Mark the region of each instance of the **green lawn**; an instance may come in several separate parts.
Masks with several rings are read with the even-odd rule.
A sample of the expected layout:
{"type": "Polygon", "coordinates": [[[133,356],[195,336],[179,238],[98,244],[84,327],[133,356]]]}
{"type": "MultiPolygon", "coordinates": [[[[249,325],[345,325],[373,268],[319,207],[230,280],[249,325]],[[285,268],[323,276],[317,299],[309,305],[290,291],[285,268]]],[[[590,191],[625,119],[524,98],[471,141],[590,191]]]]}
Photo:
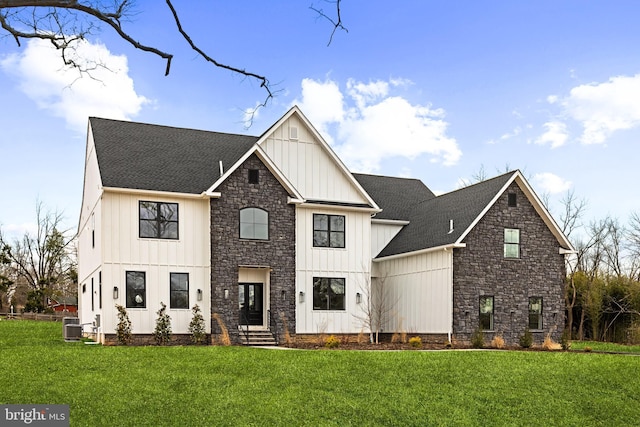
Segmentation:
{"type": "Polygon", "coordinates": [[[86,426],[113,425],[124,426],[313,425],[537,425],[635,425],[640,418],[640,357],[576,352],[441,351],[435,352],[408,351],[396,352],[321,350],[273,350],[233,347],[106,347],[63,342],[60,323],[0,320],[0,403],[70,404],[71,425],[86,426]]]}
{"type": "Polygon", "coordinates": [[[629,353],[636,353],[640,355],[640,345],[625,345],[614,343],[601,342],[593,341],[571,341],[571,350],[576,351],[583,351],[587,348],[589,348],[593,351],[598,352],[629,353]]]}

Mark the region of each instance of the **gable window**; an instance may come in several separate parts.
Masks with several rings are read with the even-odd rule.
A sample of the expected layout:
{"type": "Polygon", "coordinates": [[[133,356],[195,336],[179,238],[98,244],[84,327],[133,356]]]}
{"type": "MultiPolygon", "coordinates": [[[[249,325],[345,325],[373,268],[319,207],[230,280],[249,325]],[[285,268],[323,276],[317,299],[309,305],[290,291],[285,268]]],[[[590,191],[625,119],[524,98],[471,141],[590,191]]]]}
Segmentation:
{"type": "Polygon", "coordinates": [[[178,203],[168,203],[144,201],[139,201],[139,237],[144,238],[173,239],[178,239],[178,203]]]}
{"type": "Polygon", "coordinates": [[[315,214],[313,216],[313,246],[318,247],[345,248],[345,216],[339,215],[315,214]]]}
{"type": "Polygon", "coordinates": [[[189,308],[189,277],[188,273],[170,273],[170,308],[175,309],[185,309],[189,308]]]}
{"type": "Polygon", "coordinates": [[[516,193],[508,193],[508,207],[517,207],[517,198],[516,193]]]}
{"type": "Polygon", "coordinates": [[[520,229],[510,229],[508,228],[504,230],[504,258],[520,258],[520,229]]]}
{"type": "Polygon", "coordinates": [[[494,296],[480,296],[479,305],[479,325],[482,330],[493,330],[494,326],[494,296]]]}
{"type": "Polygon", "coordinates": [[[268,216],[268,212],[259,208],[245,208],[240,210],[240,239],[247,239],[268,240],[268,225],[269,221],[268,216]]]}
{"type": "Polygon", "coordinates": [[[248,182],[251,184],[258,184],[259,182],[259,170],[257,169],[249,169],[248,172],[248,182]]]}
{"type": "Polygon", "coordinates": [[[335,278],[313,277],[313,310],[345,310],[345,278],[335,278]]]}
{"type": "Polygon", "coordinates": [[[146,273],[137,271],[126,271],[126,308],[146,308],[146,273]]]}
{"type": "Polygon", "coordinates": [[[532,330],[543,330],[542,306],[542,297],[529,297],[529,321],[528,328],[532,330]]]}

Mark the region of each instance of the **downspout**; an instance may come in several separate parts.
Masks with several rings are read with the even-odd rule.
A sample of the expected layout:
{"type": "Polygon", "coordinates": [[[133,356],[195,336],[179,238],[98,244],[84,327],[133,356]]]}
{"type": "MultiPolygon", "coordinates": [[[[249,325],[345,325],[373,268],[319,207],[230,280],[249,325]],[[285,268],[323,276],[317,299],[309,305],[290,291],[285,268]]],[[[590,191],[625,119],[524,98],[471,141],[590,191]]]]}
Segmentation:
{"type": "Polygon", "coordinates": [[[447,331],[448,341],[450,344],[451,342],[453,331],[454,311],[453,302],[453,253],[454,255],[453,247],[449,248],[445,247],[444,250],[446,252],[450,252],[449,259],[449,269],[450,273],[449,282],[451,284],[450,288],[449,303],[450,304],[449,308],[449,312],[451,316],[451,320],[448,332],[447,331]]]}

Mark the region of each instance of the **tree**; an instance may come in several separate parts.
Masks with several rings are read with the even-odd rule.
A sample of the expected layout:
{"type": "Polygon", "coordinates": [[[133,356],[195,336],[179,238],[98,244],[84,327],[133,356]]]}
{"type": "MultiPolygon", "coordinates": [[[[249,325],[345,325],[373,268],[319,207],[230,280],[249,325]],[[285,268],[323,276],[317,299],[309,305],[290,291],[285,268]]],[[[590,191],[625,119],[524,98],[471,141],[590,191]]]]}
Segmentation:
{"type": "Polygon", "coordinates": [[[369,330],[370,338],[370,343],[379,344],[379,334],[386,322],[395,305],[396,301],[392,301],[389,289],[385,286],[386,276],[373,279],[366,278],[364,285],[359,287],[361,311],[361,313],[354,316],[362,322],[364,327],[369,330]]]}
{"type": "Polygon", "coordinates": [[[117,330],[116,328],[118,342],[123,345],[126,345],[130,343],[132,335],[132,325],[125,308],[121,305],[115,305],[118,312],[118,319],[117,330]]]}
{"type": "Polygon", "coordinates": [[[9,263],[9,269],[13,277],[18,281],[24,282],[31,293],[32,300],[30,306],[37,311],[41,311],[46,305],[46,298],[51,297],[58,288],[67,286],[76,277],[75,270],[75,261],[70,250],[73,239],[66,237],[66,230],[60,231],[63,217],[61,213],[44,212],[42,204],[37,202],[36,213],[37,222],[35,236],[27,230],[22,238],[10,244],[0,230],[0,244],[4,261],[9,263]],[[34,298],[40,298],[39,304],[34,298]]]}
{"type": "Polygon", "coordinates": [[[191,335],[192,342],[195,344],[199,344],[203,343],[206,337],[206,332],[204,320],[200,307],[196,304],[192,309],[192,319],[189,325],[188,330],[191,335]]]}
{"type": "MultiPolygon", "coordinates": [[[[0,0],[0,27],[12,37],[21,46],[21,40],[30,39],[41,39],[50,41],[60,52],[64,64],[77,68],[82,74],[90,72],[92,66],[102,66],[98,63],[89,66],[73,54],[78,41],[85,39],[102,26],[108,27],[114,31],[124,40],[135,48],[158,56],[166,61],[165,75],[169,75],[174,55],[151,45],[137,41],[124,25],[135,13],[135,0],[0,0]]],[[[257,81],[266,94],[265,100],[254,109],[252,115],[261,107],[265,106],[274,97],[274,92],[266,76],[247,70],[241,67],[222,63],[211,56],[198,46],[192,39],[181,23],[178,13],[171,0],[166,0],[166,6],[170,11],[179,34],[198,55],[216,67],[221,68],[257,81]]],[[[335,5],[336,19],[326,15],[322,9],[317,9],[312,4],[310,8],[333,25],[329,45],[338,29],[347,30],[342,24],[340,0],[329,2],[335,5]]]]}
{"type": "Polygon", "coordinates": [[[170,341],[172,332],[171,325],[171,320],[170,316],[166,312],[166,305],[161,301],[161,308],[157,313],[158,317],[156,321],[156,324],[153,335],[155,340],[158,345],[162,345],[166,344],[170,341]]]}

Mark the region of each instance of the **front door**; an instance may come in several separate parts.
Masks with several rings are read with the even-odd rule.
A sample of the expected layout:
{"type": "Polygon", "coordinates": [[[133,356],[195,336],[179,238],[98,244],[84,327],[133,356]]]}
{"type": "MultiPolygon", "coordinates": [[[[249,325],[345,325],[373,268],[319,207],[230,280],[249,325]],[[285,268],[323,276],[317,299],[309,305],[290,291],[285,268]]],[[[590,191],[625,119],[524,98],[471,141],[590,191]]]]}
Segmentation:
{"type": "Polygon", "coordinates": [[[263,283],[239,283],[239,323],[242,325],[263,325],[263,283]]]}

